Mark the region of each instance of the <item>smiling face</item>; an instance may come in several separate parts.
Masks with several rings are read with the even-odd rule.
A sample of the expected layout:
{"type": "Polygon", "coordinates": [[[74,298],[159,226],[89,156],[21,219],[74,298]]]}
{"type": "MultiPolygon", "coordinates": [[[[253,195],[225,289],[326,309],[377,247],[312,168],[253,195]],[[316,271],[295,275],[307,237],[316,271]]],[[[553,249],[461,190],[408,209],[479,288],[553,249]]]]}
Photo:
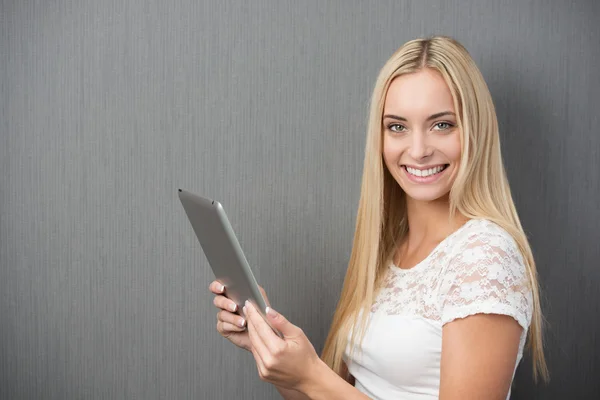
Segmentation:
{"type": "Polygon", "coordinates": [[[458,128],[452,95],[445,81],[439,72],[426,68],[420,71],[395,78],[390,85],[386,96],[383,117],[383,152],[384,162],[391,174],[410,199],[421,201],[433,201],[447,198],[457,173],[461,155],[460,133],[458,128]]]}

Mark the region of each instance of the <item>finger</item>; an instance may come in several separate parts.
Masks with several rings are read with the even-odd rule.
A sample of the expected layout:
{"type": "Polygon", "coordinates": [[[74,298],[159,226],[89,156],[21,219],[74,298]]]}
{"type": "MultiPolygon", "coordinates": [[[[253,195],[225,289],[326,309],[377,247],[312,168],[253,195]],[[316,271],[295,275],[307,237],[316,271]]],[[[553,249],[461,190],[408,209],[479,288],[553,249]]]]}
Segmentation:
{"type": "Polygon", "coordinates": [[[262,371],[266,370],[265,369],[264,366],[264,362],[259,353],[254,347],[251,347],[251,351],[255,360],[256,364],[257,370],[261,379],[263,379],[263,375],[262,371]]]}
{"type": "Polygon", "coordinates": [[[248,330],[248,335],[253,347],[253,348],[264,362],[265,357],[269,357],[271,353],[260,336],[257,332],[254,324],[254,320],[246,313],[246,318],[248,330]]]}
{"type": "Polygon", "coordinates": [[[267,304],[267,306],[270,306],[270,303],[265,291],[260,285],[259,288],[259,289],[262,295],[265,300],[265,301],[267,304]]]}
{"type": "Polygon", "coordinates": [[[232,312],[236,312],[238,311],[238,307],[236,303],[232,300],[227,298],[227,297],[220,295],[216,295],[213,300],[213,304],[218,308],[232,312]]]}
{"type": "Polygon", "coordinates": [[[303,331],[298,327],[291,323],[282,315],[273,309],[269,307],[267,310],[266,317],[269,321],[272,327],[281,333],[285,337],[294,337],[302,335],[303,331]]]}
{"type": "Polygon", "coordinates": [[[217,321],[224,322],[234,325],[235,325],[241,328],[245,328],[246,326],[246,320],[238,315],[223,310],[218,313],[217,314],[217,321]]]}
{"type": "Polygon", "coordinates": [[[214,293],[217,294],[221,294],[225,292],[225,286],[221,283],[215,280],[209,286],[209,290],[214,293]]]}
{"type": "Polygon", "coordinates": [[[246,328],[235,325],[228,322],[218,321],[217,324],[217,331],[222,334],[225,335],[232,333],[235,333],[244,332],[246,328]]]}
{"type": "Polygon", "coordinates": [[[251,302],[246,302],[246,316],[249,324],[251,322],[255,332],[259,337],[261,341],[269,351],[272,354],[276,354],[281,350],[285,343],[281,338],[274,333],[272,329],[259,313],[251,302]]]}

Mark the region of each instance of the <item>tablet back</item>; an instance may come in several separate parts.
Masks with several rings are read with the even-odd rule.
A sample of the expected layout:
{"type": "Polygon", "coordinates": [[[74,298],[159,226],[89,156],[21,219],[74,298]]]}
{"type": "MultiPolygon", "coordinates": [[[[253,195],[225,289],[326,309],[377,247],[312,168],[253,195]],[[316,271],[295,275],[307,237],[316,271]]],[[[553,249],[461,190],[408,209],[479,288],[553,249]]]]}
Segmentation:
{"type": "Polygon", "coordinates": [[[238,314],[242,314],[241,310],[246,300],[251,300],[264,316],[267,305],[259,289],[258,285],[242,250],[222,206],[219,202],[199,196],[183,190],[179,188],[179,197],[216,279],[226,287],[226,295],[238,305],[238,314]]]}

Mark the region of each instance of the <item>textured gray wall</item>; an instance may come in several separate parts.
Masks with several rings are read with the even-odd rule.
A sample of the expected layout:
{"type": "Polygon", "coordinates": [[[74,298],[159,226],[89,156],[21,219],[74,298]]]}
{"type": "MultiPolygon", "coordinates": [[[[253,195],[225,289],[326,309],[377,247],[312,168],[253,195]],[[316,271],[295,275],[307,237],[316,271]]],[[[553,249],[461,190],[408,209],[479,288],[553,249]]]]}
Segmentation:
{"type": "Polygon", "coordinates": [[[502,129],[503,149],[516,201],[538,261],[549,328],[547,334],[548,356],[553,380],[548,387],[532,385],[528,359],[518,372],[513,399],[599,399],[600,251],[597,242],[600,213],[600,151],[599,118],[600,8],[597,1],[378,1],[264,1],[245,2],[109,0],[0,1],[0,399],[179,399],[278,398],[273,388],[259,381],[252,357],[221,339],[214,330],[215,314],[207,288],[212,275],[177,198],[178,186],[222,200],[247,256],[276,308],[305,330],[319,351],[322,347],[348,261],[359,189],[368,100],[378,69],[397,47],[413,37],[438,33],[452,35],[465,44],[481,68],[496,101],[502,129]]]}

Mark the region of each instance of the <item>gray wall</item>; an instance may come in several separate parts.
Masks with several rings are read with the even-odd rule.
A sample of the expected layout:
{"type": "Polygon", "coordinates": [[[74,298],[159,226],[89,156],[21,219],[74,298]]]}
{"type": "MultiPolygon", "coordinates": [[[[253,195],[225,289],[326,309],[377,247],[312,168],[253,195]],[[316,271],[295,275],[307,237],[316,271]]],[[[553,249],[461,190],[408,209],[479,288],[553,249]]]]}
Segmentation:
{"type": "Polygon", "coordinates": [[[600,399],[599,373],[600,247],[597,243],[600,214],[600,153],[599,116],[600,8],[597,1],[378,1],[253,1],[0,0],[0,399],[227,399],[239,394],[248,399],[278,398],[273,388],[259,381],[251,356],[221,339],[214,330],[215,314],[207,288],[212,275],[177,198],[176,189],[181,187],[222,200],[258,278],[276,307],[306,331],[318,350],[322,349],[349,256],[359,191],[368,101],[378,69],[399,45],[415,37],[440,33],[454,36],[466,45],[481,68],[496,101],[502,130],[503,150],[517,205],[538,261],[548,323],[547,352],[553,380],[547,387],[532,384],[528,358],[517,373],[513,399],[600,399]]]}

